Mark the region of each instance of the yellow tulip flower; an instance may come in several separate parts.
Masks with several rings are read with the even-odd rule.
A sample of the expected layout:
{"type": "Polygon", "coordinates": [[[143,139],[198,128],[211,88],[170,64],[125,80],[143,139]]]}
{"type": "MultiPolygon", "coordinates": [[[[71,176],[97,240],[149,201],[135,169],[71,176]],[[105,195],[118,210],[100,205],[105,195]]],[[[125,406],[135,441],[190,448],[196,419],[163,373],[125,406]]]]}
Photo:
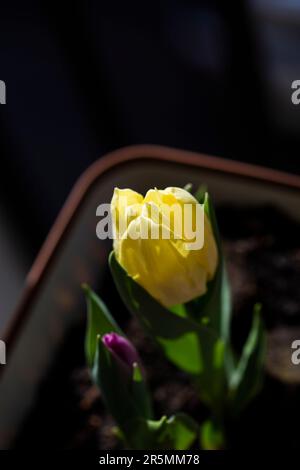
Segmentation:
{"type": "Polygon", "coordinates": [[[153,189],[148,191],[145,197],[130,189],[115,189],[111,204],[114,239],[114,249],[117,260],[127,273],[153,297],[163,305],[169,308],[176,305],[185,303],[205,294],[207,287],[207,282],[214,277],[218,262],[218,253],[210,221],[204,212],[204,209],[190,193],[180,188],[170,187],[163,190],[153,189]],[[199,231],[203,233],[201,247],[194,243],[199,231]],[[196,223],[199,210],[202,215],[200,228],[196,223]]]}

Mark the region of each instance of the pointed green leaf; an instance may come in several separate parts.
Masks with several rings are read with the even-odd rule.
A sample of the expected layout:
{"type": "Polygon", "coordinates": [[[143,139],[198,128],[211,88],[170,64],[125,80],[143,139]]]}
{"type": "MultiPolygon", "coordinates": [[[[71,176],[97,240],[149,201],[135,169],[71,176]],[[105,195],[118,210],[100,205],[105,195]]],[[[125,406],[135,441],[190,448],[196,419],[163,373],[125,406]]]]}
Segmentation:
{"type": "Polygon", "coordinates": [[[253,321],[251,329],[243,349],[242,354],[236,368],[232,373],[230,383],[230,399],[233,412],[237,413],[248,404],[248,403],[258,392],[260,388],[262,380],[263,370],[265,355],[265,336],[263,322],[261,316],[261,306],[257,303],[254,309],[253,321]]]}
{"type": "Polygon", "coordinates": [[[230,326],[232,305],[230,288],[226,270],[221,239],[214,209],[211,199],[208,193],[205,193],[203,204],[206,215],[209,217],[217,246],[219,262],[215,276],[213,280],[208,282],[206,294],[185,305],[191,316],[200,318],[207,317],[209,320],[209,324],[221,337],[226,343],[230,338],[230,326]]]}
{"type": "Polygon", "coordinates": [[[87,361],[89,368],[93,366],[94,359],[96,351],[97,336],[112,332],[116,332],[120,334],[123,334],[121,330],[115,321],[104,303],[87,284],[82,286],[85,293],[87,304],[87,325],[85,341],[85,349],[87,361]]]}

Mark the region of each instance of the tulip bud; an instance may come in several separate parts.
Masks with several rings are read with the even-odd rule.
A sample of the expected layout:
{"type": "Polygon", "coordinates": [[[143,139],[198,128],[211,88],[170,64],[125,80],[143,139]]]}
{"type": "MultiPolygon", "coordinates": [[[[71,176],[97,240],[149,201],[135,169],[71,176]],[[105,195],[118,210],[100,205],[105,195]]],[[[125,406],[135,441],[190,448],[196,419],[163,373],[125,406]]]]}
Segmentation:
{"type": "Polygon", "coordinates": [[[117,261],[134,281],[141,285],[149,294],[163,305],[169,307],[186,303],[206,293],[208,281],[212,280],[216,272],[218,261],[218,255],[216,243],[210,221],[203,208],[193,196],[183,189],[171,187],[163,190],[154,189],[148,191],[145,197],[129,189],[115,189],[111,204],[114,237],[114,250],[117,261]],[[197,237],[201,231],[203,235],[201,246],[196,249],[188,235],[193,234],[197,237]],[[201,226],[195,225],[194,220],[199,212],[199,208],[202,213],[201,226]]]}
{"type": "Polygon", "coordinates": [[[134,346],[129,340],[122,336],[113,332],[106,334],[102,337],[102,341],[105,347],[119,360],[124,364],[130,368],[133,368],[134,364],[140,364],[141,362],[138,354],[134,346]]]}

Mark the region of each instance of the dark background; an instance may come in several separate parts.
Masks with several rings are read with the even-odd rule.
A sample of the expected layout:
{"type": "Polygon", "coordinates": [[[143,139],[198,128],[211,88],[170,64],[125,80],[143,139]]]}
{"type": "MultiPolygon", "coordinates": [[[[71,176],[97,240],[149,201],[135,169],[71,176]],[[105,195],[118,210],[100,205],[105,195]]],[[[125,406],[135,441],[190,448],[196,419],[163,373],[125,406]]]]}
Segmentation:
{"type": "Polygon", "coordinates": [[[299,173],[298,139],[300,124],[300,108],[291,103],[291,82],[300,78],[300,6],[296,0],[254,0],[231,2],[194,0],[134,1],[65,0],[21,1],[0,2],[0,79],[5,81],[7,89],[7,104],[0,106],[0,152],[1,157],[0,188],[0,318],[6,318],[13,306],[27,271],[73,184],[85,168],[110,150],[130,144],[151,143],[193,150],[299,173]]]}

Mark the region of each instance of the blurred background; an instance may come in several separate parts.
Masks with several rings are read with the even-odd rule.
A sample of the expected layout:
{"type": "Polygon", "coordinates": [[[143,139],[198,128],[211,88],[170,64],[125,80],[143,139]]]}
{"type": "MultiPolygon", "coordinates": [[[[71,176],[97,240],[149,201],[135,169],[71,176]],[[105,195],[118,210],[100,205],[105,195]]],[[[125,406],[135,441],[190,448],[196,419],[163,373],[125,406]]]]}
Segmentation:
{"type": "Polygon", "coordinates": [[[227,2],[215,0],[118,1],[100,2],[96,0],[54,0],[32,1],[12,0],[1,5],[0,22],[0,79],[6,82],[7,104],[0,106],[0,148],[1,154],[0,193],[0,331],[17,301],[26,274],[74,182],[91,163],[113,149],[130,144],[151,143],[187,149],[300,173],[299,152],[300,108],[291,103],[291,83],[300,78],[300,0],[241,0],[232,7],[227,2]]]}

